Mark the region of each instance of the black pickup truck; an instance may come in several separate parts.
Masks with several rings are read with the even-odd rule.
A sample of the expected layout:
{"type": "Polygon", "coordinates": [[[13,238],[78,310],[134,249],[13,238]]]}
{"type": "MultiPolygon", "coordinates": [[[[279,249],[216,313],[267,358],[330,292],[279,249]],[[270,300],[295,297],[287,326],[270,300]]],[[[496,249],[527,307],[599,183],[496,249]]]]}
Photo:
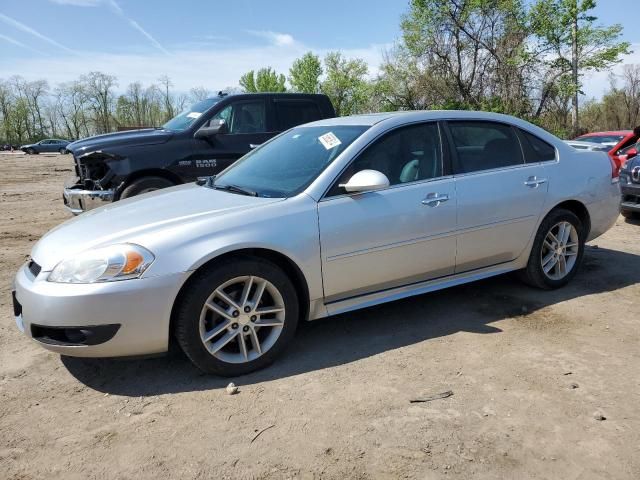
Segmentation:
{"type": "Polygon", "coordinates": [[[74,156],[76,177],[65,185],[63,195],[65,206],[75,214],[121,199],[191,181],[216,174],[256,147],[281,132],[298,125],[335,116],[335,110],[326,95],[261,93],[228,95],[220,93],[215,97],[200,101],[161,127],[99,135],[71,143],[66,148],[74,156]]]}

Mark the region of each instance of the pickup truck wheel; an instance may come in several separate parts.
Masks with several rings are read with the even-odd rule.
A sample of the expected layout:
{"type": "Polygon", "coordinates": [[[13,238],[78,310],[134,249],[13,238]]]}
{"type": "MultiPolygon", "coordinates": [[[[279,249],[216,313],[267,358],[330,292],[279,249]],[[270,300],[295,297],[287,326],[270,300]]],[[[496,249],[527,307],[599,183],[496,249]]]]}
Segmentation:
{"type": "Polygon", "coordinates": [[[169,180],[161,177],[144,177],[134,181],[125,188],[120,197],[122,199],[128,198],[145,193],[169,187],[176,185],[169,180]]]}
{"type": "Polygon", "coordinates": [[[535,237],[528,263],[526,268],[520,272],[522,280],[529,285],[543,289],[554,289],[564,286],[575,276],[582,259],[586,234],[581,221],[573,212],[563,209],[557,209],[549,213],[542,222],[535,237]]]}
{"type": "Polygon", "coordinates": [[[292,339],[298,324],[299,306],[296,291],[287,275],[276,265],[263,259],[250,257],[237,257],[218,263],[199,273],[187,284],[176,308],[175,325],[175,335],[178,343],[191,361],[204,372],[224,376],[234,376],[246,374],[265,367],[274,361],[292,339]]]}

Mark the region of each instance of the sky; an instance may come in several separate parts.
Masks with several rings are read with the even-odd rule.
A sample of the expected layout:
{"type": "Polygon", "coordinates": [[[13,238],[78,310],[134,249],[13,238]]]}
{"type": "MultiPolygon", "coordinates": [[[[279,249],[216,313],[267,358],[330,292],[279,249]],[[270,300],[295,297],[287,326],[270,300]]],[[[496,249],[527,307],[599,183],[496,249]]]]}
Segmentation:
{"type": "MultiPolygon", "coordinates": [[[[0,79],[18,74],[30,80],[45,78],[52,84],[76,79],[82,74],[97,70],[117,76],[122,91],[129,82],[140,81],[146,85],[156,82],[161,75],[169,75],[176,91],[186,92],[193,87],[204,87],[211,91],[237,86],[239,77],[248,70],[269,66],[285,74],[294,60],[309,50],[321,56],[330,51],[339,50],[349,57],[360,57],[368,63],[371,76],[376,73],[384,51],[400,38],[400,17],[408,8],[408,0],[325,0],[318,2],[299,0],[181,0],[0,0],[0,79]]],[[[633,53],[624,59],[624,63],[640,63],[640,30],[637,26],[638,0],[599,0],[594,14],[606,25],[621,23],[624,28],[624,39],[632,43],[633,53]]],[[[601,72],[587,78],[583,88],[588,97],[600,97],[608,85],[608,72],[601,72]]],[[[621,65],[612,70],[619,73],[621,65]]]]}

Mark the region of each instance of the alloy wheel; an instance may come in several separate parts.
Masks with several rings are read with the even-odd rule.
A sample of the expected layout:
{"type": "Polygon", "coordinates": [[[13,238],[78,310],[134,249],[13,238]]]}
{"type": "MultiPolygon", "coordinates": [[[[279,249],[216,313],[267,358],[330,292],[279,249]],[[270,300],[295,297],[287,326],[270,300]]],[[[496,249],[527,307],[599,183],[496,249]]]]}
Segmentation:
{"type": "Polygon", "coordinates": [[[575,266],[579,251],[579,239],[577,230],[572,224],[566,221],[562,221],[553,226],[547,234],[544,240],[541,251],[541,263],[544,274],[551,280],[560,280],[567,276],[575,266]]]}
{"type": "Polygon", "coordinates": [[[270,281],[257,276],[243,276],[231,279],[216,288],[205,302],[200,315],[199,327],[200,339],[210,354],[219,360],[229,363],[245,363],[256,359],[268,351],[276,342],[283,330],[285,319],[285,304],[281,293],[270,281]]]}

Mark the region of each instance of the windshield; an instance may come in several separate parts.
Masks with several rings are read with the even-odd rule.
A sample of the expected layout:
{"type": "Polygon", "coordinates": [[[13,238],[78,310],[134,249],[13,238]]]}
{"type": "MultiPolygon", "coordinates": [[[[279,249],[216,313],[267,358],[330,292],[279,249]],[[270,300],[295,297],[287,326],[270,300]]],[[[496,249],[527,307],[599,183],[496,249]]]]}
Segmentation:
{"type": "Polygon", "coordinates": [[[241,189],[259,196],[284,198],[292,196],[302,191],[343,151],[369,127],[365,126],[319,126],[317,127],[298,127],[284,133],[262,147],[249,153],[215,179],[214,188],[241,189]]]}
{"type": "Polygon", "coordinates": [[[610,144],[614,145],[621,141],[624,137],[624,135],[589,135],[587,136],[582,136],[577,138],[577,140],[596,143],[603,144],[610,144]]]}
{"type": "Polygon", "coordinates": [[[209,98],[196,103],[163,125],[163,128],[176,131],[181,131],[185,130],[198,118],[211,107],[221,100],[218,98],[209,98]]]}

